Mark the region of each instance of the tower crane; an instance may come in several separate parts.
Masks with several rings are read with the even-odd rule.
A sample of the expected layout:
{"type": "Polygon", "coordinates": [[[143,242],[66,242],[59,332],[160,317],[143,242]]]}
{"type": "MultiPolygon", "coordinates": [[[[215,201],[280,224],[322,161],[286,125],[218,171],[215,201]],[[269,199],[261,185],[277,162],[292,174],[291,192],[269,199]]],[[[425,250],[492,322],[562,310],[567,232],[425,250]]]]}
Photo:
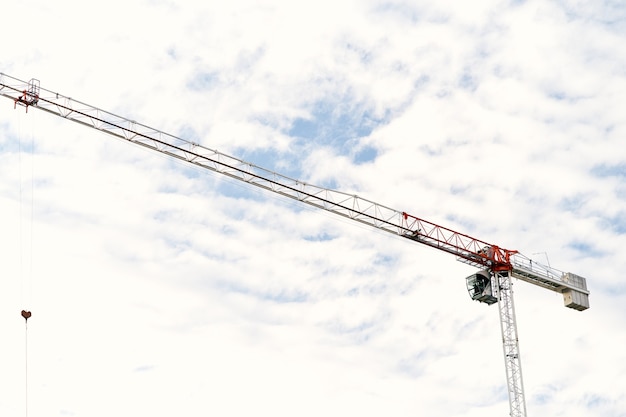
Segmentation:
{"type": "Polygon", "coordinates": [[[584,277],[537,263],[515,250],[505,249],[401,211],[396,210],[354,195],[306,183],[178,137],[169,134],[40,87],[40,82],[34,78],[27,82],[0,73],[0,95],[13,101],[15,107],[32,107],[92,128],[132,143],[309,205],[421,244],[452,254],[460,261],[478,268],[477,272],[466,278],[466,286],[471,299],[490,305],[497,304],[500,320],[511,417],[526,417],[526,405],[523,388],[522,372],[512,288],[512,277],[562,294],[565,307],[581,311],[589,309],[589,291],[584,277]]]}

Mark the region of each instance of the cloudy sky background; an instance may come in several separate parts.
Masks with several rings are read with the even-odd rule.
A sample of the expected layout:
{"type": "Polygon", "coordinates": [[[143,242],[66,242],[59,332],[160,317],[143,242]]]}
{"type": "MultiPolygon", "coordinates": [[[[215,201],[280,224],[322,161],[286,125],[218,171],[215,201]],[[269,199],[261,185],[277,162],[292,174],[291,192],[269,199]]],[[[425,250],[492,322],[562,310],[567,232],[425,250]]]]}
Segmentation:
{"type": "MultiPolygon", "coordinates": [[[[62,0],[13,2],[5,5],[0,48],[0,71],[20,79],[38,78],[45,88],[313,184],[335,188],[432,221],[589,278],[591,309],[581,313],[563,307],[562,296],[523,282],[514,285],[528,415],[540,416],[626,416],[626,146],[622,143],[626,130],[626,8],[616,1],[439,1],[268,1],[188,2],[127,0],[92,3],[62,0]]],[[[488,417],[509,414],[497,308],[470,301],[463,279],[475,270],[445,254],[218,176],[30,108],[28,114],[5,99],[0,100],[0,249],[3,267],[0,282],[0,415],[29,416],[317,416],[322,415],[488,417]],[[34,312],[28,327],[28,379],[26,383],[23,307],[34,312]]]]}

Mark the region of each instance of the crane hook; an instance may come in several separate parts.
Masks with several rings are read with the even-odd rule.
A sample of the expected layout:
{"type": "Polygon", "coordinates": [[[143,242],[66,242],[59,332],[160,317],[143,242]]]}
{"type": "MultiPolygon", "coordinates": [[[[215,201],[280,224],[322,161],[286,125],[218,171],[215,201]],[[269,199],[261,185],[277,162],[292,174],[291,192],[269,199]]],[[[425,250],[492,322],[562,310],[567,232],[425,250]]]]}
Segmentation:
{"type": "Polygon", "coordinates": [[[22,310],[21,312],[22,318],[23,316],[26,321],[31,317],[32,313],[31,312],[26,310],[22,310]]]}

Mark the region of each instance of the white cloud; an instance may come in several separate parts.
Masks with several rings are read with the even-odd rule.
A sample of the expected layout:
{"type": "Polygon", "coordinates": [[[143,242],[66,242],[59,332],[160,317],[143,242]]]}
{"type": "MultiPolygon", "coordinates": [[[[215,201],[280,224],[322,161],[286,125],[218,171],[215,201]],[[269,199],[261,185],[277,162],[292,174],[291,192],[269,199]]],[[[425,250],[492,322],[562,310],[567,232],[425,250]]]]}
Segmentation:
{"type": "MultiPolygon", "coordinates": [[[[514,284],[528,414],[623,416],[625,292],[622,280],[625,219],[623,134],[626,124],[621,105],[624,89],[623,6],[612,3],[483,1],[461,6],[456,2],[333,2],[235,1],[227,4],[130,0],[89,5],[67,0],[8,4],[0,71],[21,79],[40,78],[43,87],[318,185],[325,183],[523,253],[588,278],[592,309],[579,313],[563,308],[561,296],[521,282],[514,284]]],[[[20,415],[25,406],[24,331],[19,313],[26,304],[33,312],[28,331],[28,401],[30,415],[240,415],[244,414],[498,416],[508,410],[497,309],[470,302],[463,279],[474,270],[445,254],[186,165],[30,108],[27,115],[4,98],[0,103],[0,247],[4,266],[0,289],[0,322],[3,338],[0,414],[20,415]],[[34,140],[35,155],[25,151],[34,140]]]]}

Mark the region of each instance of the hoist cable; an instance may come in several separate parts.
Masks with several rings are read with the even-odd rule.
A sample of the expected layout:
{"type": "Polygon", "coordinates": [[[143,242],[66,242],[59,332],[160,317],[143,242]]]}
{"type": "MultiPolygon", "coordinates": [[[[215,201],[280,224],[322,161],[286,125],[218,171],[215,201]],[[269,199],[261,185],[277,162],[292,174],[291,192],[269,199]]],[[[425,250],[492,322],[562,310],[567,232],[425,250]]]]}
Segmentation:
{"type": "MultiPolygon", "coordinates": [[[[19,271],[21,290],[21,302],[26,307],[31,302],[32,292],[33,259],[34,215],[34,135],[31,123],[30,136],[30,145],[23,140],[22,115],[18,120],[18,165],[19,197],[18,208],[19,212],[18,237],[18,247],[20,260],[19,271]],[[24,190],[25,178],[25,172],[28,172],[22,153],[30,147],[31,162],[30,177],[30,206],[25,200],[24,190]],[[24,257],[27,256],[28,265],[25,268],[24,257]],[[30,209],[30,216],[24,211],[30,209]],[[24,227],[29,227],[30,230],[26,231],[24,227]],[[25,225],[25,219],[29,223],[25,225]]],[[[24,403],[25,416],[28,417],[29,388],[28,373],[28,320],[31,316],[31,312],[25,309],[20,313],[25,320],[24,347],[24,370],[25,374],[24,381],[24,403]]]]}
{"type": "Polygon", "coordinates": [[[23,304],[30,304],[32,293],[33,257],[34,243],[34,195],[35,157],[34,153],[35,145],[35,137],[33,129],[33,123],[29,123],[29,134],[25,133],[22,118],[26,115],[20,115],[18,121],[18,188],[18,194],[19,218],[18,231],[19,265],[21,285],[21,300],[23,304]],[[28,152],[30,155],[30,159],[26,158],[28,152]],[[28,201],[28,193],[30,193],[30,201],[28,201]],[[30,170],[27,163],[30,162],[30,170]],[[30,181],[27,180],[30,175],[30,181]]]}
{"type": "Polygon", "coordinates": [[[24,397],[25,399],[25,417],[28,417],[28,361],[28,323],[26,318],[25,323],[25,355],[24,353],[25,361],[25,393],[24,397]]]}
{"type": "Polygon", "coordinates": [[[24,290],[23,261],[23,218],[23,209],[22,164],[22,116],[18,114],[18,130],[17,134],[18,148],[18,237],[19,263],[20,295],[20,300],[23,305],[24,303],[24,290]]]}
{"type": "MultiPolygon", "coordinates": [[[[34,256],[33,252],[34,244],[34,195],[35,191],[34,186],[35,160],[35,147],[34,145],[35,141],[34,128],[35,124],[33,119],[33,123],[29,123],[30,129],[30,159],[31,163],[30,178],[30,212],[29,225],[30,227],[28,252],[29,252],[28,290],[27,299],[28,304],[32,303],[33,281],[33,262],[34,256]]],[[[30,115],[31,119],[36,116],[30,115]]]]}

